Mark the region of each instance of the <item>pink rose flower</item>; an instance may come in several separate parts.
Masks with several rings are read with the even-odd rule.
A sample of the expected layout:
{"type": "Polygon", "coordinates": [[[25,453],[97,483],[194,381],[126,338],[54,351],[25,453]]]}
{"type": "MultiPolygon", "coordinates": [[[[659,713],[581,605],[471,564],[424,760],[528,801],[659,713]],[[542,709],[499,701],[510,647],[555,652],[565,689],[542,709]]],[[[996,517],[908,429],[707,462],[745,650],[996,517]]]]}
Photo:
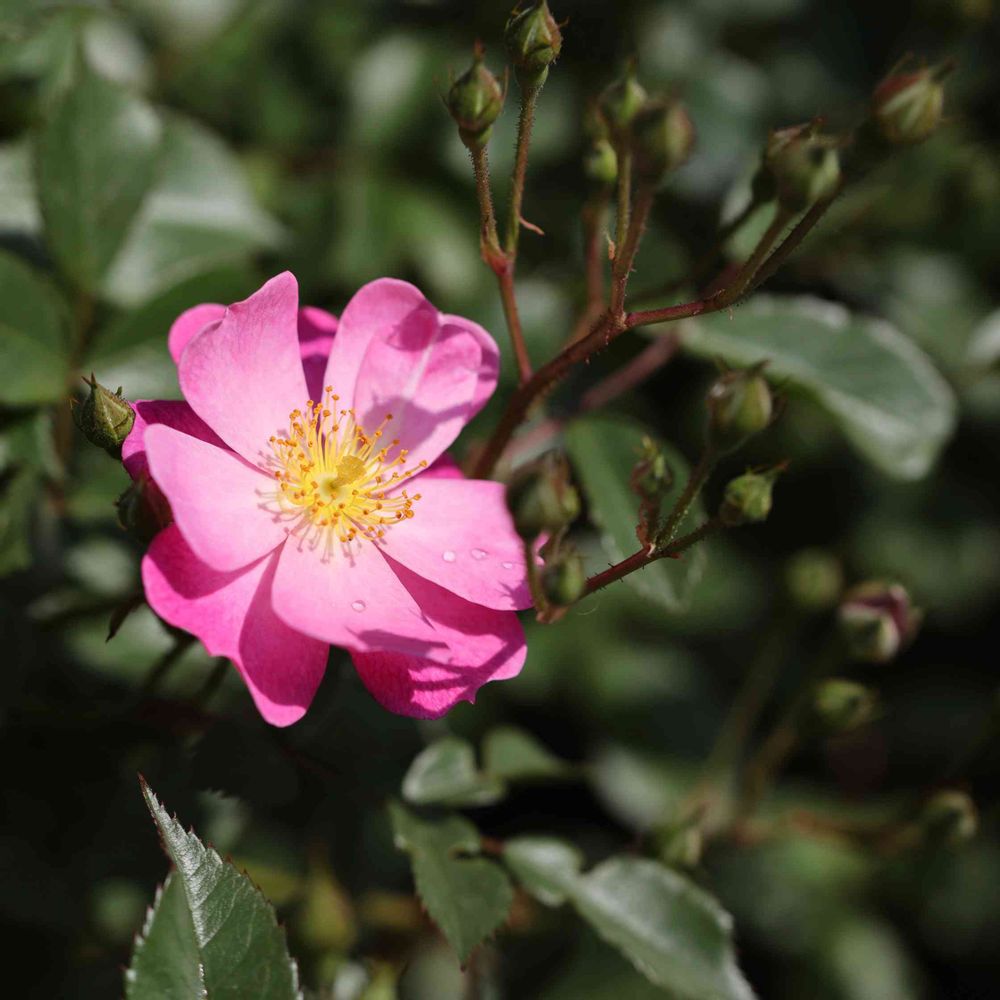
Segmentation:
{"type": "Polygon", "coordinates": [[[489,333],[470,321],[438,312],[411,284],[388,278],[369,283],[354,296],[339,319],[316,308],[299,309],[297,281],[284,272],[240,304],[197,306],[181,315],[170,330],[169,343],[185,401],[138,402],[135,425],[123,448],[123,460],[133,479],[148,473],[170,503],[174,521],[154,539],[141,567],[148,604],[166,621],[197,636],[211,653],[234,661],[266,721],[283,727],[301,718],[318,689],[331,644],[348,649],[362,680],[374,697],[390,711],[423,718],[441,717],[460,700],[472,701],[482,683],[516,676],[525,660],[525,640],[515,610],[530,606],[522,543],[514,531],[500,483],[466,479],[444,451],[495,390],[499,352],[489,333]]]}

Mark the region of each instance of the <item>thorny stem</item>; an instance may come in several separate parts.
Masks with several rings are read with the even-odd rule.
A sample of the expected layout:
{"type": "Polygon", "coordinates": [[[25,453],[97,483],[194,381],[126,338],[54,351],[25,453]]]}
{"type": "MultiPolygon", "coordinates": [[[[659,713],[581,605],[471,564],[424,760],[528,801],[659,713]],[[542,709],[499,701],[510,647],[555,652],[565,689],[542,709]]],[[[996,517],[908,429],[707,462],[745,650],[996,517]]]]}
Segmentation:
{"type": "Polygon", "coordinates": [[[480,236],[481,252],[485,261],[492,266],[492,255],[500,255],[500,249],[489,174],[488,156],[486,146],[473,145],[470,151],[473,166],[480,212],[480,236]]]}
{"type": "Polygon", "coordinates": [[[606,229],[610,191],[607,186],[603,186],[586,201],[581,214],[583,227],[586,295],[584,307],[575,323],[567,342],[572,343],[584,336],[605,307],[605,255],[602,238],[606,229]]]}
{"type": "Polygon", "coordinates": [[[572,412],[559,419],[553,418],[540,423],[518,438],[512,451],[517,454],[531,451],[553,437],[564,426],[573,420],[599,409],[643,383],[669,362],[679,349],[681,338],[679,332],[672,331],[656,337],[632,359],[584,392],[572,412]]]}
{"type": "Polygon", "coordinates": [[[652,185],[642,183],[637,194],[634,212],[629,222],[623,244],[616,247],[616,253],[612,275],[611,299],[609,309],[613,315],[620,315],[624,308],[627,285],[631,271],[653,202],[655,190],[652,185]]]}
{"type": "Polygon", "coordinates": [[[514,257],[501,249],[499,239],[489,177],[488,158],[486,146],[470,148],[480,211],[480,247],[482,257],[494,272],[496,277],[521,383],[525,382],[531,375],[531,365],[524,339],[514,288],[514,257]]]}
{"type": "Polygon", "coordinates": [[[618,165],[617,196],[617,207],[615,253],[616,262],[625,242],[630,220],[632,159],[631,150],[627,140],[623,140],[617,147],[618,165]]]}
{"type": "Polygon", "coordinates": [[[792,214],[779,204],[776,208],[775,216],[748,259],[728,287],[719,295],[723,305],[733,304],[745,294],[774,244],[790,221],[792,214]]]}
{"type": "Polygon", "coordinates": [[[725,525],[716,517],[711,517],[691,532],[679,538],[671,544],[661,547],[651,545],[639,550],[620,562],[588,579],[585,594],[589,595],[662,558],[675,558],[698,542],[722,529],[725,525]]]}
{"type": "MultiPolygon", "coordinates": [[[[736,298],[727,298],[725,289],[713,296],[658,309],[628,313],[616,317],[610,310],[597,318],[587,334],[566,347],[533,375],[514,392],[492,436],[481,452],[473,468],[472,475],[477,478],[489,478],[511,438],[529,412],[533,404],[553,387],[575,365],[603,349],[624,332],[639,326],[675,321],[716,311],[734,304],[736,298]]],[[[791,233],[760,269],[741,294],[752,291],[776,269],[775,258],[785,259],[819,220],[833,199],[813,206],[794,227],[791,233]]]]}
{"type": "Polygon", "coordinates": [[[512,260],[516,257],[522,217],[522,205],[528,157],[537,96],[541,88],[537,86],[522,86],[514,167],[511,186],[507,229],[505,240],[505,250],[512,260]]]}
{"type": "Polygon", "coordinates": [[[668,515],[664,524],[657,537],[657,545],[661,548],[669,546],[673,540],[677,530],[708,478],[718,458],[717,454],[712,448],[707,446],[690,474],[684,489],[668,515]]]}
{"type": "Polygon", "coordinates": [[[524,541],[524,555],[530,592],[535,609],[541,614],[547,610],[548,602],[542,589],[538,571],[538,568],[532,543],[528,541],[524,541]]]}
{"type": "Polygon", "coordinates": [[[633,301],[643,301],[672,293],[687,286],[697,286],[713,263],[722,251],[725,244],[743,225],[762,203],[751,199],[739,214],[719,228],[711,246],[700,255],[684,276],[656,288],[641,289],[632,295],[633,301]]]}

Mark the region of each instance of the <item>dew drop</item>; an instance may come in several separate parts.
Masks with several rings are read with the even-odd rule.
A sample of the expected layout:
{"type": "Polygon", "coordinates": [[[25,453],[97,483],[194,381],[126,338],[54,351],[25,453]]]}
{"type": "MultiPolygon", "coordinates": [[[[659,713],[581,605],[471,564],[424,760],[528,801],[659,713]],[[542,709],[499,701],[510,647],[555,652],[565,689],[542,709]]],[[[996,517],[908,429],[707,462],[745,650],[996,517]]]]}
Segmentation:
{"type": "Polygon", "coordinates": [[[513,568],[514,564],[509,561],[505,561],[501,563],[502,568],[508,570],[513,568]]]}
{"type": "Polygon", "coordinates": [[[448,563],[454,563],[456,560],[456,553],[452,550],[445,550],[442,554],[443,560],[448,563]]]}
{"type": "Polygon", "coordinates": [[[354,600],[351,605],[352,609],[357,612],[361,612],[365,610],[366,606],[365,602],[361,600],[354,600]]]}
{"type": "Polygon", "coordinates": [[[479,548],[474,548],[476,549],[471,550],[471,555],[474,560],[481,561],[487,557],[487,552],[479,548]]]}

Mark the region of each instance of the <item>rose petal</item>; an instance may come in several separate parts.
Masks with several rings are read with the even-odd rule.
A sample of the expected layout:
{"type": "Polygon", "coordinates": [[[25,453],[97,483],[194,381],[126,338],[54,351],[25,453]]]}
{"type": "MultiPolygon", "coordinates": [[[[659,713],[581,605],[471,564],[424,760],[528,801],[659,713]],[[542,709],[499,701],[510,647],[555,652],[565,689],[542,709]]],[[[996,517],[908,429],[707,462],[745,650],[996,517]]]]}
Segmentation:
{"type": "Polygon", "coordinates": [[[274,481],[232,452],[159,423],[146,429],[145,436],[146,451],[151,475],[169,502],[180,530],[199,558],[216,569],[224,571],[234,570],[256,560],[279,545],[287,537],[284,524],[264,508],[266,493],[274,489],[274,481]]]}
{"type": "Polygon", "coordinates": [[[168,349],[175,363],[179,363],[183,350],[192,339],[205,328],[220,321],[225,314],[226,306],[208,303],[195,306],[182,313],[173,323],[168,334],[168,349]]]}
{"type": "Polygon", "coordinates": [[[185,401],[140,401],[133,402],[135,418],[132,428],[122,447],[122,462],[133,480],[140,478],[142,474],[148,471],[148,463],[145,451],[145,433],[150,426],[161,424],[224,448],[224,444],[194,412],[185,401]]]}
{"type": "Polygon", "coordinates": [[[237,572],[222,573],[201,562],[188,546],[175,524],[158,534],[141,564],[146,596],[152,608],[168,623],[196,635],[212,655],[229,657],[236,664],[263,718],[277,726],[286,726],[300,719],[313,699],[324,672],[328,650],[327,645],[296,632],[275,615],[270,605],[270,592],[278,557],[277,553],[237,572]]]}
{"type": "Polygon", "coordinates": [[[315,400],[321,399],[323,394],[323,379],[328,359],[338,325],[336,317],[326,311],[313,307],[304,307],[299,310],[298,319],[298,332],[300,348],[309,396],[315,400]]]}
{"type": "Polygon", "coordinates": [[[439,632],[447,636],[455,655],[450,664],[393,652],[352,650],[352,658],[363,682],[378,702],[392,712],[422,718],[436,718],[446,714],[459,700],[474,701],[478,688],[489,681],[511,678],[519,673],[527,654],[522,626],[515,613],[489,610],[462,600],[397,565],[395,569],[400,578],[419,601],[439,632]]]}
{"type": "Polygon", "coordinates": [[[385,434],[399,441],[399,447],[410,452],[408,459],[411,468],[418,461],[432,462],[453,442],[472,414],[472,401],[478,386],[481,349],[475,336],[458,326],[440,324],[435,310],[428,304],[412,313],[394,328],[384,330],[373,338],[360,367],[354,393],[354,406],[360,425],[371,431],[389,414],[394,417],[385,434]]]}
{"type": "Polygon", "coordinates": [[[272,598],[276,612],[292,627],[316,638],[338,646],[365,649],[388,649],[418,655],[450,656],[445,639],[440,636],[375,546],[368,542],[353,542],[349,547],[338,544],[328,560],[319,549],[311,549],[305,541],[291,537],[284,547],[275,578],[272,598]]]}
{"type": "Polygon", "coordinates": [[[516,533],[505,500],[504,485],[490,481],[430,478],[425,472],[413,481],[410,493],[420,495],[411,518],[391,526],[381,544],[386,553],[420,576],[476,604],[500,610],[523,609],[532,604],[526,573],[523,542],[516,533]]]}
{"type": "Polygon", "coordinates": [[[179,364],[179,380],[185,397],[197,414],[235,451],[253,463],[266,462],[270,435],[287,433],[289,412],[304,407],[308,394],[299,350],[297,312],[298,289],[294,276],[286,272],[270,280],[251,297],[228,308],[218,327],[207,336],[197,336],[187,344],[179,364]]]}
{"type": "Polygon", "coordinates": [[[482,326],[462,317],[446,314],[441,317],[442,324],[458,327],[469,333],[476,341],[480,349],[480,361],[478,369],[478,378],[471,402],[469,419],[479,412],[495,391],[499,375],[500,361],[499,349],[495,340],[482,326]]]}

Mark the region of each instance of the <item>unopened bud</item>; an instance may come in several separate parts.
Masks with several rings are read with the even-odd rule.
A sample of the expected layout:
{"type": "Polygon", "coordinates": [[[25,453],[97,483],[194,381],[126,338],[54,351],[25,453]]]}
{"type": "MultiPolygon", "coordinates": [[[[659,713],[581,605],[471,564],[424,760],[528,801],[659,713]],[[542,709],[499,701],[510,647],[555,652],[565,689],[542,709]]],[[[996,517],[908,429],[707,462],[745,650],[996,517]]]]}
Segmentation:
{"type": "Polygon", "coordinates": [[[91,387],[88,395],[82,402],[72,401],[74,422],[89,441],[119,459],[122,445],[132,428],[136,416],[132,407],[122,395],[121,387],[114,393],[98,383],[92,373],[89,380],[83,380],[91,387]]]}
{"type": "Polygon", "coordinates": [[[581,598],[585,593],[587,577],[582,556],[574,549],[564,547],[547,562],[541,574],[542,591],[549,602],[559,607],[568,607],[581,598]]]}
{"type": "Polygon", "coordinates": [[[775,140],[782,133],[773,133],[765,160],[774,179],[776,196],[780,205],[789,212],[800,212],[816,202],[831,198],[840,186],[841,176],[839,157],[830,138],[809,133],[775,140]]]}
{"type": "Polygon", "coordinates": [[[831,678],[820,683],[815,692],[812,704],[814,717],[827,733],[842,733],[855,729],[871,721],[877,712],[878,700],[875,692],[861,684],[843,678],[831,678]]]}
{"type": "Polygon", "coordinates": [[[502,109],[504,101],[504,92],[498,80],[484,64],[482,50],[477,48],[472,66],[453,82],[446,97],[446,106],[458,126],[463,143],[471,149],[481,149],[488,141],[494,124],[502,109]]]}
{"type": "Polygon", "coordinates": [[[656,183],[667,173],[677,168],[687,159],[694,145],[695,137],[694,127],[683,105],[674,100],[657,99],[647,101],[635,116],[632,123],[635,166],[637,176],[649,183],[656,183]]]}
{"type": "Polygon", "coordinates": [[[822,611],[833,607],[839,599],[843,584],[842,570],[839,560],[833,555],[821,549],[810,548],[801,551],[792,556],[786,567],[786,584],[789,594],[796,604],[805,611],[822,611]]]}
{"type": "Polygon", "coordinates": [[[682,825],[668,828],[660,834],[659,852],[661,860],[670,867],[682,869],[691,869],[699,864],[703,852],[704,840],[701,829],[697,823],[687,823],[682,825]]]}
{"type": "Polygon", "coordinates": [[[144,545],[149,543],[161,529],[172,523],[172,514],[168,502],[151,478],[144,472],[118,497],[115,503],[120,526],[134,539],[144,545]]]}
{"type": "Polygon", "coordinates": [[[773,485],[781,469],[775,469],[764,472],[749,472],[730,481],[725,488],[723,501],[719,509],[719,518],[726,527],[734,527],[749,523],[758,523],[766,520],[771,510],[773,485]]]}
{"type": "Polygon", "coordinates": [[[526,540],[533,540],[544,532],[554,532],[568,524],[578,516],[580,509],[579,495],[570,481],[568,466],[564,456],[555,452],[549,452],[539,460],[522,467],[515,472],[507,488],[506,501],[519,535],[526,540]]]}
{"type": "Polygon", "coordinates": [[[506,45],[520,85],[524,87],[539,87],[544,83],[550,67],[559,56],[562,44],[561,32],[548,7],[546,0],[534,0],[524,8],[513,13],[507,23],[505,31],[506,45]]]}
{"type": "Polygon", "coordinates": [[[840,627],[852,656],[865,662],[882,663],[890,661],[915,635],[922,617],[921,612],[912,606],[908,593],[902,585],[879,582],[869,582],[853,588],[846,594],[839,611],[840,627]]]}
{"type": "Polygon", "coordinates": [[[599,96],[599,109],[612,135],[618,137],[627,133],[634,119],[648,98],[647,93],[637,80],[634,63],[630,63],[621,77],[610,84],[599,96]]]}
{"type": "Polygon", "coordinates": [[[595,142],[586,154],[584,161],[584,168],[587,178],[597,184],[608,186],[613,185],[617,179],[617,156],[613,147],[605,138],[595,142]]]}
{"type": "Polygon", "coordinates": [[[707,436],[709,446],[718,453],[730,452],[743,444],[747,439],[765,429],[772,419],[773,405],[771,391],[759,368],[731,371],[719,377],[709,390],[706,400],[709,414],[707,436]]]}
{"type": "Polygon", "coordinates": [[[886,142],[896,145],[908,145],[924,141],[939,127],[943,116],[944,89],[941,81],[951,68],[949,64],[935,68],[925,68],[912,72],[892,74],[875,89],[873,96],[872,113],[880,134],[886,142]]]}
{"type": "Polygon", "coordinates": [[[955,789],[948,789],[936,793],[925,804],[921,813],[921,824],[926,842],[936,845],[956,846],[971,839],[978,831],[978,814],[975,804],[965,792],[955,789]]]}

